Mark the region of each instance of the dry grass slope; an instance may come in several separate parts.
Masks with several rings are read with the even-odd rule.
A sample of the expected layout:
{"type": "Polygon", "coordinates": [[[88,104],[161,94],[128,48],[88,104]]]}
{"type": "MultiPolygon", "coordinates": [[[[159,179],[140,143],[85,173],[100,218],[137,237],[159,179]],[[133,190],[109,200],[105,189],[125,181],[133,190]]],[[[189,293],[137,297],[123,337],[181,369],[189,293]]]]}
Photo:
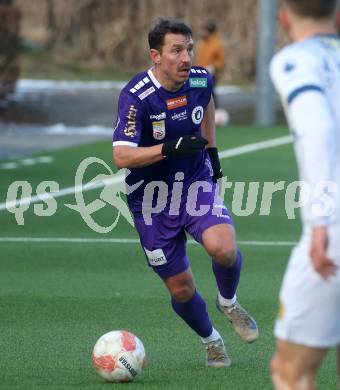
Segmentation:
{"type": "Polygon", "coordinates": [[[247,0],[230,1],[216,0],[209,2],[202,0],[174,0],[170,2],[165,0],[38,0],[29,2],[25,0],[15,0],[23,15],[23,24],[22,29],[24,36],[28,37],[50,47],[66,60],[82,62],[93,65],[108,65],[112,64],[117,67],[141,69],[148,65],[147,48],[147,33],[152,22],[160,16],[173,17],[182,19],[191,25],[197,38],[202,22],[207,19],[213,19],[218,22],[228,55],[227,65],[223,77],[226,81],[231,80],[252,79],[255,71],[256,33],[256,23],[257,1],[247,0]]]}

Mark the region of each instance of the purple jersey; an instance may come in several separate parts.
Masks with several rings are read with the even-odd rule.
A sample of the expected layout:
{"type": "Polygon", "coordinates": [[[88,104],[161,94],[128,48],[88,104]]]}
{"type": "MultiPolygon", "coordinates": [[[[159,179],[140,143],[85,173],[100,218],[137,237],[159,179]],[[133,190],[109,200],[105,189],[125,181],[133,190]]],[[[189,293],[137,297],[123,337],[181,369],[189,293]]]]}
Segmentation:
{"type": "MultiPolygon", "coordinates": [[[[190,77],[177,92],[172,92],[163,88],[150,70],[137,75],[124,87],[120,95],[118,106],[118,115],[113,137],[113,146],[126,145],[135,147],[139,146],[146,147],[163,143],[180,137],[184,135],[201,135],[201,123],[207,106],[211,99],[212,87],[212,78],[204,68],[194,66],[191,70],[190,77]]],[[[200,180],[211,181],[211,165],[207,152],[203,150],[193,155],[166,157],[161,161],[146,167],[132,168],[126,179],[126,183],[130,186],[144,179],[144,184],[127,196],[131,212],[137,212],[141,211],[144,189],[147,184],[153,181],[164,181],[167,185],[170,199],[176,172],[184,172],[183,189],[183,196],[192,182],[200,180]]]]}

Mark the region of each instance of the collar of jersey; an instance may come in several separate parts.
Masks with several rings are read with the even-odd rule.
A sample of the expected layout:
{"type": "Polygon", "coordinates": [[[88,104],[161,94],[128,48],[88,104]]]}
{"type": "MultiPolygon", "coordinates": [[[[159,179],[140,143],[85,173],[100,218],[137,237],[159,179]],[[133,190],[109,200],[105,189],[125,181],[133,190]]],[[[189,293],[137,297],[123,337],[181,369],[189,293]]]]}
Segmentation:
{"type": "Polygon", "coordinates": [[[155,87],[158,89],[162,89],[164,91],[169,94],[177,94],[183,89],[185,85],[188,81],[188,80],[184,82],[180,89],[174,92],[166,89],[161,85],[154,75],[152,71],[152,68],[150,68],[147,72],[147,73],[155,87]]]}

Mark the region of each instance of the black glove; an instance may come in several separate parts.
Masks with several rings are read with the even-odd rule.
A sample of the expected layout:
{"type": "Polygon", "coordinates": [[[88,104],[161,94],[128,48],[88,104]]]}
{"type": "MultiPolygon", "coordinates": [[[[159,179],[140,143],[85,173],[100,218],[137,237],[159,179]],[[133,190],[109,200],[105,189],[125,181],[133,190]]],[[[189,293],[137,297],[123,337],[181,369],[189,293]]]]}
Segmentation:
{"type": "Polygon", "coordinates": [[[222,178],[223,176],[223,174],[219,159],[218,153],[218,149],[215,147],[206,148],[209,155],[211,162],[213,171],[213,175],[212,179],[214,183],[216,183],[218,179],[222,178]]]}
{"type": "Polygon", "coordinates": [[[203,149],[208,144],[207,140],[199,136],[190,135],[186,135],[177,139],[170,141],[164,143],[162,149],[162,155],[166,157],[169,156],[177,155],[194,154],[203,149]]]}

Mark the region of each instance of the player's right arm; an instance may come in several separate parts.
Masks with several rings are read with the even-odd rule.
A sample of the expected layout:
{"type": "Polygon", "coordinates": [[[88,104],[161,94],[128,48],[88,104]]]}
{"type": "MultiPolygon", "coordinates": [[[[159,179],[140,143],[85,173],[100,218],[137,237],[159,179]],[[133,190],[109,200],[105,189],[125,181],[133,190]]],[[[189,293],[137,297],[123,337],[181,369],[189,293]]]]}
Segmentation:
{"type": "Polygon", "coordinates": [[[163,158],[160,145],[157,145],[149,147],[141,147],[139,146],[141,139],[142,131],[143,109],[139,101],[127,91],[123,90],[120,95],[118,105],[118,112],[116,125],[113,134],[113,159],[117,168],[132,168],[145,166],[159,161],[163,158]]]}
{"type": "Polygon", "coordinates": [[[153,164],[161,160],[165,157],[162,154],[162,144],[153,146],[147,147],[135,147],[123,145],[119,146],[115,146],[113,149],[113,159],[115,164],[118,169],[123,168],[132,168],[141,167],[153,164]]]}
{"type": "Polygon", "coordinates": [[[134,168],[146,166],[156,163],[166,157],[187,154],[193,154],[203,149],[209,143],[204,138],[197,136],[188,135],[160,144],[148,147],[134,147],[125,145],[115,146],[113,149],[113,159],[117,168],[134,168]]]}

